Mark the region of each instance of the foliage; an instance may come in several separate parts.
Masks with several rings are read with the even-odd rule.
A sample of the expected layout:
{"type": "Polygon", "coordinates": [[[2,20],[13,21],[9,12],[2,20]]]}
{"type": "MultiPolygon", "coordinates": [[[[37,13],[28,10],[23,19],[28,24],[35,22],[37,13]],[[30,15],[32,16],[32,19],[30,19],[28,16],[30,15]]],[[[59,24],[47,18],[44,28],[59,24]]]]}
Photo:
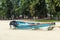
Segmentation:
{"type": "Polygon", "coordinates": [[[34,17],[32,16],[37,16],[41,18],[42,16],[42,18],[47,17],[48,17],[47,13],[48,15],[49,13],[51,18],[53,14],[53,17],[58,17],[59,20],[60,14],[60,1],[58,0],[0,0],[0,16],[1,18],[0,19],[4,17],[9,18],[7,19],[12,18],[13,15],[15,17],[13,18],[20,17],[18,16],[22,15],[22,17],[26,16],[30,17],[28,16],[32,17],[30,16],[34,17]]]}

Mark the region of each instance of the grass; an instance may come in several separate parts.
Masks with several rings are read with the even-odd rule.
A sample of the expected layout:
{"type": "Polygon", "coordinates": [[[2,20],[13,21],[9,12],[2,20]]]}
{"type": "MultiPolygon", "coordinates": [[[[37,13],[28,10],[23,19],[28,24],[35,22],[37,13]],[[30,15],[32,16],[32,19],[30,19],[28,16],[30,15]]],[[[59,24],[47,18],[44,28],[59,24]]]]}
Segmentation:
{"type": "Polygon", "coordinates": [[[57,22],[55,21],[60,22],[60,20],[34,20],[32,21],[41,22],[57,22]]]}

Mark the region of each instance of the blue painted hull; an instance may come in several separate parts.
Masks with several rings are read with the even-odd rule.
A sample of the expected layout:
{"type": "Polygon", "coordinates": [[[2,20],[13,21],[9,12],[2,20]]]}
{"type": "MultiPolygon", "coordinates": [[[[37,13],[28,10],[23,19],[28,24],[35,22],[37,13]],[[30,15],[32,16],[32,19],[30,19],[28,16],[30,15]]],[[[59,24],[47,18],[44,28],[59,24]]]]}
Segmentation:
{"type": "Polygon", "coordinates": [[[51,26],[51,24],[43,24],[35,25],[35,22],[33,26],[32,24],[34,23],[28,23],[22,22],[24,23],[20,22],[17,22],[18,26],[17,24],[16,28],[21,29],[32,29],[33,28],[38,29],[39,28],[51,26]]]}

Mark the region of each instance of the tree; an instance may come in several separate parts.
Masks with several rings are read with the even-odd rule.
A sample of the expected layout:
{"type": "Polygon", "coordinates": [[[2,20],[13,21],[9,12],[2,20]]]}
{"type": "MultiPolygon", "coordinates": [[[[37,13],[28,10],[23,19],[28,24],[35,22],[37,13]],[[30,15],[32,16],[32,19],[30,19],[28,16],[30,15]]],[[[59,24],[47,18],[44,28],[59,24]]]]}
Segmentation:
{"type": "Polygon", "coordinates": [[[12,18],[13,10],[12,12],[13,8],[13,5],[11,1],[10,0],[6,0],[6,5],[7,9],[6,16],[8,19],[12,19],[12,18]]]}
{"type": "Polygon", "coordinates": [[[6,12],[6,4],[5,6],[6,2],[5,4],[6,1],[4,0],[0,0],[0,19],[4,19],[6,12]]]}
{"type": "Polygon", "coordinates": [[[35,11],[36,13],[34,14],[40,18],[42,18],[46,17],[47,13],[46,5],[45,0],[39,0],[39,1],[35,6],[35,11]]]}

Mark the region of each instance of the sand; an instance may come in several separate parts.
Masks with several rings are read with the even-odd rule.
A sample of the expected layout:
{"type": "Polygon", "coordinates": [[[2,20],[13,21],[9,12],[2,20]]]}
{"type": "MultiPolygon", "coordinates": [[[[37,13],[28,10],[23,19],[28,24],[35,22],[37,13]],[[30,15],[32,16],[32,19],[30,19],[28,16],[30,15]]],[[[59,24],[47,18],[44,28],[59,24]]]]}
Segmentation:
{"type": "Polygon", "coordinates": [[[9,28],[9,22],[11,21],[0,21],[0,40],[60,40],[60,28],[56,28],[51,31],[47,31],[37,30],[22,30],[16,29],[18,30],[13,30],[9,28]]]}

